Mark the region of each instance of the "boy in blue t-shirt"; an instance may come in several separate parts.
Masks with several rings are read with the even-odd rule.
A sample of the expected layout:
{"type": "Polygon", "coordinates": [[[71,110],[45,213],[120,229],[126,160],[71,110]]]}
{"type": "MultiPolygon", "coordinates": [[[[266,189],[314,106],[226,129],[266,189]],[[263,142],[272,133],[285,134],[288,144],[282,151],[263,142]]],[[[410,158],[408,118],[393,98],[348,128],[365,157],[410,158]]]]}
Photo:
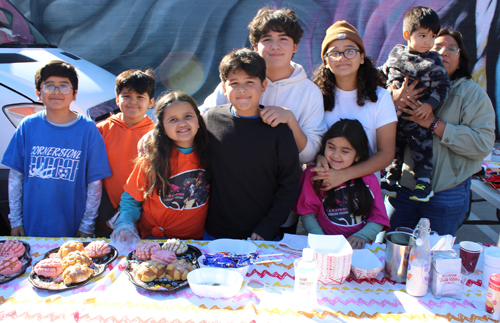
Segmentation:
{"type": "Polygon", "coordinates": [[[103,140],[93,121],[69,109],[71,102],[75,101],[78,88],[78,77],[75,69],[71,64],[61,61],[51,61],[42,66],[36,73],[35,78],[37,96],[43,103],[46,109],[24,119],[17,129],[3,157],[2,164],[11,168],[9,175],[9,196],[11,236],[72,237],[88,237],[93,235],[95,222],[102,192],[102,179],[112,175],[108,161],[103,140]]]}

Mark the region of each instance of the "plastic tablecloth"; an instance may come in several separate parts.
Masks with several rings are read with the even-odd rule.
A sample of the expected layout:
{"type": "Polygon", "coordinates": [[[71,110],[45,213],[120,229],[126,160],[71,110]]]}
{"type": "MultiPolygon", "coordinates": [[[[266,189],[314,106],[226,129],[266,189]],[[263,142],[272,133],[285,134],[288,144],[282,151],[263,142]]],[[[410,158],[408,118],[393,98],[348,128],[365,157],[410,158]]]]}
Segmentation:
{"type": "MultiPolygon", "coordinates": [[[[74,290],[57,293],[35,289],[27,279],[32,267],[28,268],[25,274],[11,282],[0,285],[0,321],[36,322],[132,322],[137,323],[206,322],[339,322],[365,320],[393,321],[484,322],[489,321],[484,310],[487,291],[482,285],[483,255],[479,260],[475,273],[467,278],[462,299],[446,298],[436,299],[430,292],[424,297],[416,298],[406,294],[404,285],[388,281],[381,272],[375,280],[357,280],[351,275],[341,285],[318,285],[318,306],[312,310],[303,308],[293,297],[294,275],[293,261],[298,257],[284,253],[281,262],[251,266],[238,295],[227,299],[216,299],[200,297],[194,294],[189,287],[173,292],[150,292],[133,285],[124,271],[126,264],[126,255],[132,250],[120,249],[119,257],[109,265],[104,274],[93,279],[89,284],[74,290]],[[259,289],[254,289],[247,285],[252,280],[260,282],[265,286],[259,289]]],[[[32,264],[38,262],[48,250],[58,247],[71,238],[38,238],[22,237],[31,247],[32,264]]],[[[275,249],[277,242],[254,242],[261,254],[282,253],[275,249]]],[[[366,245],[384,264],[385,245],[375,243],[366,245]]],[[[204,252],[208,252],[207,241],[195,241],[186,241],[204,252]]],[[[2,241],[12,237],[0,237],[2,241]]],[[[92,239],[81,239],[86,242],[92,239]]]]}

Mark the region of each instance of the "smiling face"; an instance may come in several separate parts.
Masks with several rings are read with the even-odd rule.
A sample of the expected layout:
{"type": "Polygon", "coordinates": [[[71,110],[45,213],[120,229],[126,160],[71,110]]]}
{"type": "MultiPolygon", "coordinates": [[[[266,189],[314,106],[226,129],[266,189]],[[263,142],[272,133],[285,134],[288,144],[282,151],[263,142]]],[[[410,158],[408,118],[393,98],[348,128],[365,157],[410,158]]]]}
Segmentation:
{"type": "Polygon", "coordinates": [[[190,103],[182,101],[177,101],[170,104],[165,108],[163,120],[163,125],[166,135],[173,141],[176,146],[183,148],[191,148],[194,144],[194,139],[199,127],[198,118],[193,107],[190,103]]]}
{"type": "Polygon", "coordinates": [[[47,109],[55,112],[65,110],[70,111],[71,102],[76,100],[76,95],[78,91],[74,90],[67,94],[62,94],[59,89],[60,86],[67,86],[72,88],[72,85],[70,81],[67,77],[51,76],[41,83],[41,91],[36,90],[35,92],[38,97],[42,102],[47,109]],[[52,94],[47,94],[43,93],[43,89],[44,85],[51,85],[57,88],[52,94]]]}
{"type": "Polygon", "coordinates": [[[448,35],[444,35],[437,38],[434,45],[435,47],[439,46],[443,48],[440,53],[442,57],[443,64],[450,78],[458,68],[460,63],[460,52],[456,55],[449,54],[446,48],[453,47],[459,48],[458,44],[452,36],[448,35]]]}
{"type": "Polygon", "coordinates": [[[134,89],[130,88],[124,88],[116,98],[116,103],[120,109],[122,113],[122,118],[125,123],[131,127],[143,120],[148,108],[151,108],[154,102],[154,98],[149,98],[149,95],[146,93],[137,93],[134,89]]]}
{"type": "Polygon", "coordinates": [[[262,81],[257,77],[248,75],[242,68],[238,70],[229,72],[226,81],[222,84],[224,94],[229,100],[238,115],[248,117],[258,115],[260,110],[259,106],[259,102],[261,95],[265,90],[267,85],[267,80],[262,81]]]}
{"type": "Polygon", "coordinates": [[[349,142],[345,137],[336,137],[328,140],[327,139],[324,155],[332,169],[337,170],[345,169],[353,164],[353,162],[360,160],[356,155],[357,153],[349,142]]]}
{"type": "Polygon", "coordinates": [[[407,41],[410,48],[410,50],[416,51],[422,53],[426,52],[433,48],[436,37],[436,34],[429,29],[426,29],[421,27],[416,30],[410,35],[407,31],[404,31],[404,37],[407,41]]]}
{"type": "MultiPolygon", "coordinates": [[[[337,80],[337,83],[339,86],[343,79],[348,79],[352,81],[351,79],[356,79],[357,75],[360,65],[364,63],[364,53],[357,52],[355,57],[351,59],[346,59],[344,55],[340,55],[339,60],[335,61],[331,61],[327,58],[323,58],[326,63],[331,71],[335,76],[337,80]]],[[[342,52],[349,49],[360,49],[358,45],[354,42],[348,39],[334,40],[328,47],[326,53],[332,52],[333,51],[342,52]]]]}
{"type": "Polygon", "coordinates": [[[254,48],[257,53],[265,59],[267,68],[270,69],[289,67],[293,54],[297,52],[298,48],[298,44],[295,44],[291,37],[287,36],[285,32],[280,32],[269,30],[266,34],[262,35],[258,43],[254,48]]]}

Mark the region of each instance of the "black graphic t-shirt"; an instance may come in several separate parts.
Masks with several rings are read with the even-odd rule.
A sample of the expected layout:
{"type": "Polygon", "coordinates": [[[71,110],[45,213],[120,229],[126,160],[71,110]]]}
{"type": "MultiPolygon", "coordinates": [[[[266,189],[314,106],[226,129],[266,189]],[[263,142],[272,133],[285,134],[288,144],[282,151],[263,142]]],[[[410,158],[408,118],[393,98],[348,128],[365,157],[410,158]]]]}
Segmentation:
{"type": "MultiPolygon", "coordinates": [[[[348,202],[348,191],[347,186],[343,185],[333,189],[334,197],[338,207],[334,208],[325,205],[326,195],[323,199],[323,204],[326,215],[331,222],[337,225],[347,226],[351,226],[356,225],[364,221],[362,216],[354,216],[352,211],[348,202]]],[[[356,205],[356,201],[354,204],[356,205]]]]}

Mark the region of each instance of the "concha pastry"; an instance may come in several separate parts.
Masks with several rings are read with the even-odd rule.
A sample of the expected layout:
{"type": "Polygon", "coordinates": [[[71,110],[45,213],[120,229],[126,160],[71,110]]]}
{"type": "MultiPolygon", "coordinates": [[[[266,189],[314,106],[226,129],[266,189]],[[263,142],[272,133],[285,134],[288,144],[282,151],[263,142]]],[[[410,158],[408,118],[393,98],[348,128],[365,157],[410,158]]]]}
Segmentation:
{"type": "Polygon", "coordinates": [[[151,259],[151,255],[156,251],[162,250],[159,244],[155,242],[151,241],[142,241],[137,245],[136,252],[136,257],[141,260],[149,260],[151,259]]]}
{"type": "Polygon", "coordinates": [[[98,241],[94,241],[89,244],[85,247],[85,254],[90,257],[93,258],[99,258],[105,256],[111,252],[111,247],[104,241],[100,240],[98,241]]]}
{"type": "Polygon", "coordinates": [[[70,252],[75,251],[84,251],[84,248],[82,243],[77,241],[69,241],[65,243],[59,248],[59,249],[58,253],[61,258],[63,258],[67,256],[70,252]]]}
{"type": "Polygon", "coordinates": [[[6,240],[5,242],[0,244],[0,256],[6,256],[10,255],[14,256],[18,258],[22,256],[25,252],[25,249],[24,244],[16,240],[6,240]]]}
{"type": "Polygon", "coordinates": [[[69,285],[74,283],[78,283],[82,282],[86,280],[92,275],[93,271],[92,269],[85,265],[82,265],[78,264],[69,267],[64,270],[63,275],[63,280],[66,285],[69,285]]]}
{"type": "Polygon", "coordinates": [[[161,250],[157,251],[154,251],[152,255],[151,256],[151,260],[157,261],[161,263],[166,266],[176,260],[177,258],[174,252],[166,250],[161,250]]]}
{"type": "Polygon", "coordinates": [[[80,251],[72,251],[74,252],[70,252],[67,256],[62,259],[62,265],[64,269],[65,269],[71,266],[77,265],[83,265],[88,266],[90,265],[92,261],[84,252],[80,251]]]}
{"type": "Polygon", "coordinates": [[[22,265],[18,258],[14,256],[10,255],[8,256],[4,256],[0,257],[0,275],[8,276],[17,273],[22,267],[22,265]]]}
{"type": "Polygon", "coordinates": [[[36,274],[41,276],[48,277],[56,277],[62,274],[63,270],[62,262],[61,262],[60,258],[46,258],[37,263],[33,269],[36,274]]]}
{"type": "Polygon", "coordinates": [[[168,279],[179,280],[187,280],[187,274],[194,269],[195,269],[190,262],[188,262],[184,259],[180,259],[182,260],[177,260],[170,264],[166,267],[166,276],[164,276],[168,279]]]}
{"type": "Polygon", "coordinates": [[[162,249],[172,251],[178,256],[184,255],[188,250],[188,248],[187,244],[182,241],[178,239],[169,239],[162,245],[162,249]]]}
{"type": "Polygon", "coordinates": [[[164,278],[165,274],[165,267],[162,263],[155,261],[151,260],[149,261],[145,261],[140,264],[137,269],[136,273],[139,279],[145,282],[150,282],[156,279],[164,278]]]}

